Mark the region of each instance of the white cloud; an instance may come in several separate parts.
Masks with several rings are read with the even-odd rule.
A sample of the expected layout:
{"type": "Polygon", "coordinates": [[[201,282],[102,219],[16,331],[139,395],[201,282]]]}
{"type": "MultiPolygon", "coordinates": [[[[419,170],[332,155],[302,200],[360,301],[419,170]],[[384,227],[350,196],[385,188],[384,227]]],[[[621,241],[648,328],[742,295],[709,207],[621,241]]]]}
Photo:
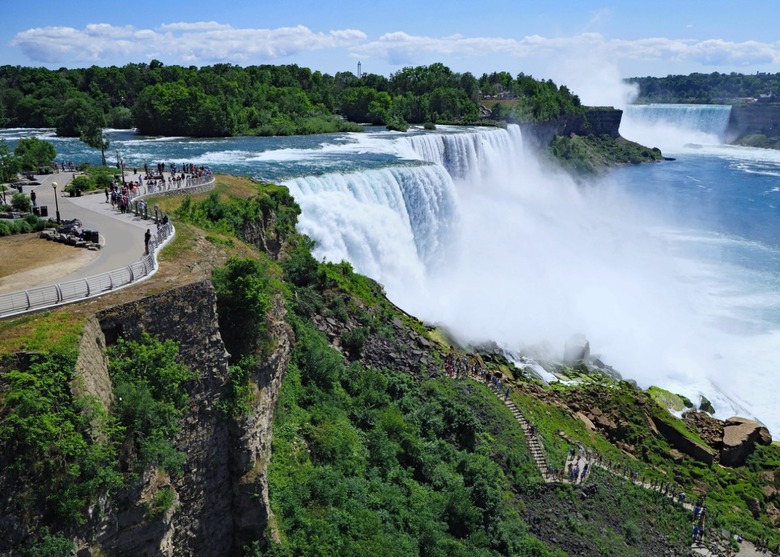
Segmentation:
{"type": "MultiPolygon", "coordinates": [[[[483,66],[486,60],[496,68],[547,73],[546,68],[561,65],[568,59],[606,61],[618,68],[622,62],[639,71],[651,64],[668,68],[686,68],[685,72],[721,70],[725,71],[780,63],[780,45],[750,41],[739,43],[716,39],[702,41],[653,37],[634,40],[612,39],[595,32],[553,38],[534,35],[518,37],[423,36],[399,31],[386,33],[371,41],[362,30],[344,29],[316,32],[302,25],[269,29],[240,28],[214,21],[170,22],[151,28],[92,23],[81,29],[70,27],[51,27],[35,28],[16,34],[10,45],[20,48],[31,61],[53,64],[120,64],[156,57],[168,63],[206,64],[220,62],[244,63],[277,63],[286,58],[319,51],[347,49],[338,56],[350,56],[374,61],[375,65],[395,66],[418,65],[439,61],[452,65],[456,71],[464,71],[463,67],[483,66]]],[[[611,14],[602,10],[593,14],[590,25],[598,25],[611,14]]]]}
{"type": "Polygon", "coordinates": [[[161,30],[170,31],[187,31],[210,30],[218,30],[229,29],[232,27],[227,24],[223,24],[213,21],[209,21],[207,22],[179,22],[159,25],[161,30]]]}
{"type": "Polygon", "coordinates": [[[503,55],[510,59],[543,59],[552,60],[579,53],[598,54],[597,58],[608,58],[614,61],[627,60],[684,62],[689,64],[714,67],[719,65],[746,66],[753,64],[771,64],[780,62],[780,46],[776,43],[761,43],[754,41],[738,43],[717,39],[701,41],[683,39],[649,38],[634,40],[609,39],[598,33],[584,33],[568,37],[549,38],[533,35],[518,39],[494,37],[464,37],[460,36],[440,37],[416,36],[402,32],[386,33],[374,41],[352,47],[356,53],[393,63],[411,63],[412,59],[435,55],[483,56],[492,54],[503,55]]]}
{"type": "Polygon", "coordinates": [[[184,22],[164,24],[155,29],[136,29],[130,26],[120,27],[102,23],[88,25],[82,30],[69,27],[51,27],[30,29],[16,35],[10,44],[20,48],[33,61],[51,63],[77,63],[82,62],[101,63],[113,63],[115,57],[120,56],[127,62],[140,58],[158,57],[175,63],[181,61],[193,63],[273,61],[280,58],[308,51],[346,47],[367,40],[364,32],[352,29],[334,30],[327,33],[316,33],[304,26],[284,27],[273,29],[241,29],[211,21],[188,23],[184,22]]]}

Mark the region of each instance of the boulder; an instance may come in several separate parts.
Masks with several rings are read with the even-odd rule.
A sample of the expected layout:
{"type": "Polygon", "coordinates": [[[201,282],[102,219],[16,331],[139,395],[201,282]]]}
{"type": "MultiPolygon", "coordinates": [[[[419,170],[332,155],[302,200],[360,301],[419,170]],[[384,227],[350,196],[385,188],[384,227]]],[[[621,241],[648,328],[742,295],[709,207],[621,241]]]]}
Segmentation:
{"type": "Polygon", "coordinates": [[[565,343],[564,352],[564,363],[567,365],[575,365],[581,363],[587,363],[590,358],[590,349],[589,342],[584,335],[574,335],[565,343]]]}
{"type": "Polygon", "coordinates": [[[583,422],[585,426],[588,431],[595,431],[596,427],[590,418],[581,412],[577,412],[576,417],[583,422]]]}
{"type": "Polygon", "coordinates": [[[707,413],[711,415],[715,413],[715,410],[710,401],[706,397],[702,395],[699,406],[699,410],[707,413]]]}
{"type": "Polygon", "coordinates": [[[744,464],[748,456],[753,450],[756,444],[769,445],[772,441],[771,435],[766,427],[755,421],[740,417],[733,417],[725,420],[722,445],[720,452],[720,463],[725,466],[740,466],[744,464]]]}
{"type": "Polygon", "coordinates": [[[658,430],[669,443],[684,454],[707,464],[712,464],[715,458],[716,452],[710,448],[701,444],[687,436],[665,421],[658,416],[652,416],[652,420],[658,430]]]}

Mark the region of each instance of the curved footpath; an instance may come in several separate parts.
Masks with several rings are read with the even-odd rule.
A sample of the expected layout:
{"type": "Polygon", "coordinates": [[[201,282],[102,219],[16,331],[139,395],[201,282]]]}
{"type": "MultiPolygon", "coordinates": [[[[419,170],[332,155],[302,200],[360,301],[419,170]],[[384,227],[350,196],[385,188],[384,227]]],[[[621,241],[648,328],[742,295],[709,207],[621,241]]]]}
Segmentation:
{"type": "MultiPolygon", "coordinates": [[[[51,281],[43,285],[29,285],[28,289],[0,296],[7,301],[0,305],[0,319],[49,308],[98,296],[134,284],[156,272],[156,251],[174,236],[171,224],[159,229],[153,218],[141,218],[130,212],[124,214],[107,202],[103,191],[77,197],[62,194],[64,189],[76,175],[71,172],[62,172],[55,174],[35,176],[40,185],[24,187],[24,194],[35,190],[37,206],[47,206],[48,219],[55,220],[58,206],[61,221],[76,219],[80,221],[83,229],[90,229],[99,232],[101,249],[97,257],[74,272],[53,276],[51,281]],[[13,298],[31,300],[27,293],[47,291],[57,292],[56,297],[27,307],[22,301],[22,310],[13,298]],[[81,283],[84,294],[72,294],[66,299],[58,285],[81,283]],[[154,251],[149,257],[145,256],[144,235],[147,229],[151,229],[154,251]],[[120,270],[126,271],[129,277],[118,282],[108,276],[120,270]],[[53,182],[57,182],[56,201],[53,182]],[[96,289],[91,295],[90,288],[96,289]],[[89,278],[98,280],[84,281],[89,278]]],[[[159,192],[144,193],[133,200],[156,194],[181,193],[213,187],[215,180],[210,174],[208,178],[196,179],[179,188],[164,189],[159,192]]],[[[126,173],[126,179],[131,177],[126,173]]]]}
{"type": "Polygon", "coordinates": [[[56,181],[61,220],[79,219],[83,227],[99,231],[101,238],[101,248],[99,256],[91,262],[73,273],[59,278],[56,282],[63,282],[92,276],[126,266],[140,259],[144,253],[144,233],[147,228],[154,228],[154,221],[139,219],[130,214],[122,214],[112,208],[111,203],[105,203],[105,196],[103,192],[72,198],[63,194],[64,187],[69,184],[74,175],[67,172],[36,177],[41,184],[33,188],[36,193],[38,206],[47,205],[49,218],[56,219],[54,191],[50,184],[56,181]]]}

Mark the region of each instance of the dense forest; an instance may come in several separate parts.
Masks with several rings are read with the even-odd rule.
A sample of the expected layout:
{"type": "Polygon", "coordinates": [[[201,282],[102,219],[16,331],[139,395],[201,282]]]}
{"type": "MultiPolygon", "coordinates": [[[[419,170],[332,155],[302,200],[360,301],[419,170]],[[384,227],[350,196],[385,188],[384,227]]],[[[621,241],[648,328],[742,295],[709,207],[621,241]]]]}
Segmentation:
{"type": "Polygon", "coordinates": [[[359,129],[357,123],[370,123],[403,130],[410,124],[439,123],[484,123],[486,119],[509,121],[535,121],[581,112],[579,97],[550,81],[538,81],[521,73],[516,78],[504,71],[477,78],[469,73],[455,73],[442,64],[404,68],[388,77],[366,73],[359,77],[350,72],[340,72],[333,76],[294,65],[241,67],[225,63],[203,67],[167,66],[155,59],[149,64],[53,70],[14,66],[0,66],[0,127],[55,127],[59,136],[92,138],[92,143],[99,144],[99,130],[105,127],[125,128],[137,127],[141,134],[199,136],[270,135],[290,135],[359,129]],[[492,111],[479,107],[482,98],[513,100],[509,105],[499,104],[492,111]]]}
{"type": "Polygon", "coordinates": [[[625,81],[638,85],[638,96],[635,102],[642,103],[656,102],[661,103],[733,104],[780,93],[780,74],[759,73],[750,75],[733,73],[727,74],[714,72],[709,74],[695,73],[688,75],[671,75],[664,77],[642,77],[632,78],[625,81]]]}

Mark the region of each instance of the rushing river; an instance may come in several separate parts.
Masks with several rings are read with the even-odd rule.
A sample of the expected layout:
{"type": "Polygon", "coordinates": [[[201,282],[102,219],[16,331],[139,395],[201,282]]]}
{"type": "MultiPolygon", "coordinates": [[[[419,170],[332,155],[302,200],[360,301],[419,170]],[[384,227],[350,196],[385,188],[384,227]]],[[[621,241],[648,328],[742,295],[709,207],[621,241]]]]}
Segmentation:
{"type": "MultiPolygon", "coordinates": [[[[585,334],[594,354],[642,386],[659,385],[698,401],[703,394],[713,401],[720,419],[736,413],[761,420],[774,432],[780,431],[780,410],[774,399],[774,381],[780,361],[780,152],[721,145],[717,134],[728,111],[682,107],[677,112],[646,107],[627,111],[621,135],[661,149],[675,161],[618,169],[590,184],[578,186],[525,150],[520,129],[444,129],[403,134],[368,128],[367,133],[283,138],[190,139],[141,137],[127,130],[110,130],[109,163],[123,158],[127,169],[158,161],[206,164],[217,172],[246,175],[287,185],[303,209],[298,228],[317,242],[317,258],[350,261],[356,269],[383,283],[393,302],[429,322],[444,325],[465,342],[494,341],[511,351],[527,350],[559,355],[571,334],[585,334]]],[[[99,163],[99,153],[75,140],[57,138],[47,130],[1,130],[0,137],[10,141],[33,134],[53,141],[60,160],[99,163]]]]}

